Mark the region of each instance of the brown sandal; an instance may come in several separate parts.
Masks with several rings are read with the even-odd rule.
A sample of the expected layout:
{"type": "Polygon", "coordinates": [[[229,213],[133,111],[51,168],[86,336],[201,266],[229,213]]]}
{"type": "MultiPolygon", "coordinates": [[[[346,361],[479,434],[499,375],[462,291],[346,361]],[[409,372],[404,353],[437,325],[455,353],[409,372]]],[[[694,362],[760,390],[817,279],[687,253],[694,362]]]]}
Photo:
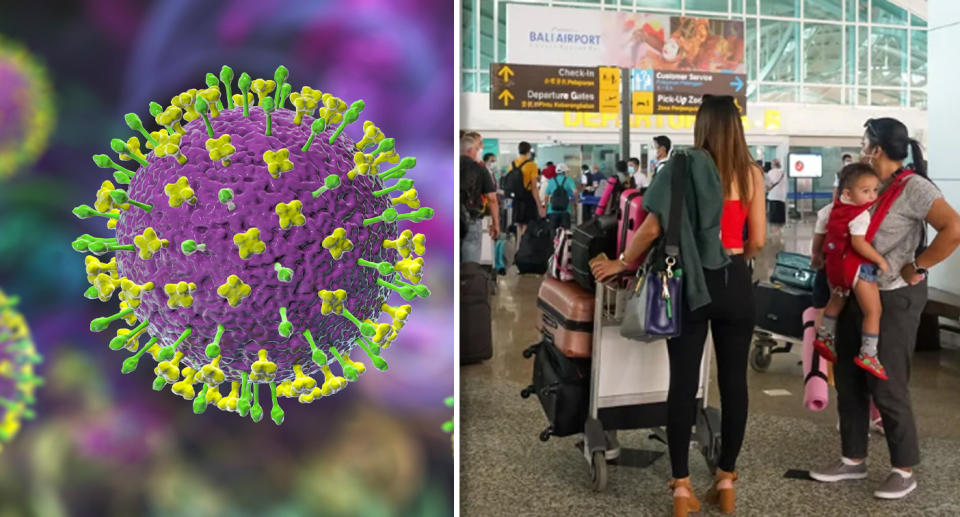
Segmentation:
{"type": "Polygon", "coordinates": [[[720,481],[727,480],[734,482],[738,480],[738,474],[734,472],[726,472],[717,468],[715,476],[715,483],[707,493],[705,497],[711,504],[719,504],[720,510],[723,514],[729,514],[734,512],[735,506],[735,489],[731,488],[727,489],[721,489],[717,488],[720,481]]]}
{"type": "Polygon", "coordinates": [[[672,491],[679,487],[686,487],[690,495],[686,497],[682,497],[674,496],[674,517],[687,517],[689,512],[700,512],[700,502],[696,497],[690,484],[689,478],[683,479],[671,479],[668,485],[672,491]]]}

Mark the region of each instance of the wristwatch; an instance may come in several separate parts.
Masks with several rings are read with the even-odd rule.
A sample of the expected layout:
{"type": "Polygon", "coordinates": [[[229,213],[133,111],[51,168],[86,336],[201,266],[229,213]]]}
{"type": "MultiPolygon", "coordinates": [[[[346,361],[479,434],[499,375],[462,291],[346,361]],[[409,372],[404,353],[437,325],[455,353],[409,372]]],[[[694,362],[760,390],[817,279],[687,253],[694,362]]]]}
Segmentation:
{"type": "Polygon", "coordinates": [[[618,258],[618,262],[623,266],[626,267],[627,265],[627,263],[625,259],[624,254],[622,251],[618,258]]]}
{"type": "Polygon", "coordinates": [[[928,269],[919,266],[916,259],[912,262],[912,267],[914,267],[915,271],[920,274],[926,276],[927,276],[928,272],[928,269]]]}

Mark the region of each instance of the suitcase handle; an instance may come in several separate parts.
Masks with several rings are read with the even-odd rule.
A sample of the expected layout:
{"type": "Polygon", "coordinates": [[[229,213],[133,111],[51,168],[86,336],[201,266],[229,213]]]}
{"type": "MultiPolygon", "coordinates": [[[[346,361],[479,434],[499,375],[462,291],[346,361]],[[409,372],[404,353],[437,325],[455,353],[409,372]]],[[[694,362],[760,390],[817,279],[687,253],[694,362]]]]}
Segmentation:
{"type": "Polygon", "coordinates": [[[540,393],[542,396],[547,397],[556,393],[559,387],[559,383],[555,383],[548,385],[541,388],[540,393]]]}

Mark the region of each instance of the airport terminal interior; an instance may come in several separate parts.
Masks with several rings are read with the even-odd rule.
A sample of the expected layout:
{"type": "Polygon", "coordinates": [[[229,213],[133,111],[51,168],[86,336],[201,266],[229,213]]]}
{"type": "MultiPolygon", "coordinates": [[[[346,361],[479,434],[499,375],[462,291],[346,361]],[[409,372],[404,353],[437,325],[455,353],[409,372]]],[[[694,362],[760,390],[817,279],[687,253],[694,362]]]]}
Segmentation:
{"type": "MultiPolygon", "coordinates": [[[[816,210],[832,202],[834,181],[845,154],[858,161],[866,120],[880,116],[900,119],[926,150],[930,174],[951,205],[957,206],[960,176],[951,169],[949,110],[934,112],[933,101],[949,97],[950,82],[926,73],[934,61],[935,10],[960,23],[960,9],[952,1],[836,0],[617,0],[551,1],[464,0],[461,11],[461,130],[478,132],[483,142],[482,155],[494,157],[493,178],[503,181],[522,141],[532,144],[538,169],[565,164],[569,176],[582,186],[581,166],[612,176],[618,161],[638,157],[641,174],[651,174],[656,135],[669,136],[675,151],[693,146],[693,116],[630,112],[630,134],[621,133],[623,114],[508,108],[502,64],[603,66],[607,53],[590,62],[585,49],[545,50],[540,34],[572,26],[587,33],[594,20],[651,16],[697,17],[743,23],[745,92],[744,130],[750,153],[764,166],[778,159],[783,169],[795,168],[795,156],[816,156],[821,170],[813,177],[788,174],[786,223],[768,225],[766,245],[754,263],[754,282],[769,282],[780,251],[810,255],[816,210]]],[[[540,440],[548,421],[536,397],[520,397],[530,383],[535,363],[523,351],[542,340],[538,292],[546,275],[520,273],[512,266],[497,274],[493,259],[479,261],[492,272],[492,358],[460,366],[461,511],[466,515],[667,515],[671,504],[667,481],[672,476],[667,448],[649,428],[619,431],[620,458],[607,462],[605,488],[596,491],[596,474],[582,448],[583,433],[540,440]]],[[[758,516],[853,515],[960,515],[960,401],[960,334],[955,320],[939,319],[939,344],[928,335],[913,356],[909,389],[920,439],[919,487],[909,496],[891,502],[873,498],[872,492],[890,472],[890,454],[881,430],[871,430],[867,479],[834,484],[820,483],[799,475],[837,458],[840,448],[836,393],[831,384],[826,406],[815,412],[805,407],[801,346],[795,343],[788,352],[752,356],[748,370],[749,412],[745,441],[738,461],[737,514],[758,516]]],[[[955,304],[960,262],[950,259],[931,273],[930,288],[955,304]]],[[[690,450],[690,472],[696,494],[703,494],[713,476],[700,451],[690,450]]],[[[949,28],[953,43],[940,39],[937,63],[946,64],[960,32],[949,28]]],[[[719,407],[715,363],[706,383],[709,405],[719,407]]],[[[573,228],[584,221],[579,203],[571,208],[573,228]]],[[[698,515],[720,515],[717,509],[706,505],[698,515]]],[[[659,24],[643,27],[662,36],[659,24]]]]}

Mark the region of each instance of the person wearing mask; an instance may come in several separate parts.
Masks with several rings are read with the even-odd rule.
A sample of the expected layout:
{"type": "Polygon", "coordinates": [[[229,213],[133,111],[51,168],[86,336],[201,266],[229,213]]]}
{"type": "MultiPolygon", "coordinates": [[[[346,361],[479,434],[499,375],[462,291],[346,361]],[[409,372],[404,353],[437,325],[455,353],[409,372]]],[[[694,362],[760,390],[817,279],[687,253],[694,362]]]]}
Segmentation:
{"type": "Polygon", "coordinates": [[[780,160],[775,157],[772,161],[770,170],[766,174],[764,181],[768,206],[768,220],[771,225],[780,226],[784,225],[786,221],[786,204],[788,185],[787,173],[782,169],[780,160]]]}
{"type": "Polygon", "coordinates": [[[514,220],[517,225],[518,233],[516,237],[521,238],[526,229],[527,223],[539,217],[545,217],[546,213],[540,201],[538,186],[539,169],[534,161],[535,154],[532,150],[532,145],[524,141],[518,144],[518,156],[511,164],[511,171],[516,168],[521,172],[522,182],[522,192],[514,201],[514,220]]]}
{"type": "Polygon", "coordinates": [[[483,164],[490,173],[496,189],[498,179],[499,171],[497,161],[497,156],[493,153],[486,153],[483,157],[483,164]]]}
{"type": "Polygon", "coordinates": [[[636,188],[642,191],[648,187],[650,182],[648,174],[641,170],[639,157],[631,157],[628,161],[628,172],[632,177],[636,188]]]}
{"type": "Polygon", "coordinates": [[[481,163],[479,156],[482,146],[480,135],[474,132],[466,132],[460,141],[461,154],[460,159],[460,198],[461,224],[466,223],[466,232],[462,228],[461,253],[461,262],[480,262],[481,246],[483,230],[482,223],[485,210],[491,215],[490,237],[496,239],[499,233],[499,211],[496,190],[489,172],[481,163]]]}
{"type": "Polygon", "coordinates": [[[921,315],[927,301],[927,271],[954,253],[960,243],[960,217],[928,177],[920,144],[910,137],[906,126],[894,118],[879,118],[866,121],[861,154],[862,160],[876,171],[880,179],[880,194],[875,206],[885,208],[885,217],[878,207],[870,219],[877,226],[871,244],[888,263],[890,272],[877,275],[881,309],[879,331],[878,356],[885,369],[887,381],[878,380],[852,362],[861,345],[863,312],[854,298],[849,300],[838,318],[835,345],[838,360],[834,366],[841,440],[841,456],[822,468],[809,471],[813,479],[826,483],[868,478],[866,461],[868,449],[869,407],[871,398],[880,412],[892,469],[886,478],[872,494],[879,499],[900,499],[917,488],[917,475],[913,470],[920,461],[919,443],[909,388],[910,373],[921,315]],[[925,246],[927,224],[937,233],[929,246],[925,246]],[[904,160],[912,154],[912,170],[905,169],[904,160]]]}
{"type": "Polygon", "coordinates": [[[569,170],[566,164],[562,163],[556,166],[556,172],[553,178],[545,181],[545,190],[543,198],[546,205],[547,216],[553,229],[562,227],[569,230],[571,222],[571,214],[570,209],[576,201],[578,190],[575,183],[567,174],[569,170]],[[560,200],[560,195],[567,199],[565,204],[560,200]],[[561,193],[555,194],[558,189],[561,193]]]}
{"type": "Polygon", "coordinates": [[[672,147],[671,141],[666,135],[662,135],[654,137],[653,142],[654,158],[651,159],[648,169],[648,173],[652,178],[657,171],[659,166],[668,159],[670,151],[672,147]]]}
{"type": "MultiPolygon", "coordinates": [[[[735,468],[746,430],[748,397],[746,366],[754,329],[755,312],[752,279],[748,261],[757,255],[765,242],[766,223],[763,175],[751,158],[745,139],[740,114],[732,96],[705,95],[694,122],[694,148],[687,153],[687,200],[695,199],[696,203],[685,203],[680,237],[684,280],[680,336],[667,340],[670,376],[667,400],[667,425],[668,445],[673,478],[668,485],[673,490],[674,516],[682,517],[701,508],[690,484],[688,464],[692,426],[695,422],[701,359],[709,325],[712,332],[721,402],[721,452],[713,486],[707,499],[718,502],[723,513],[733,513],[735,468]],[[748,239],[743,239],[745,225],[748,229],[748,239]]],[[[653,179],[642,204],[649,214],[617,260],[597,260],[590,266],[599,282],[625,271],[626,264],[646,254],[662,233],[663,221],[668,220],[672,175],[684,172],[674,170],[668,162],[653,179]]]]}
{"type": "MultiPolygon", "coordinates": [[[[831,201],[835,201],[838,192],[840,175],[839,172],[835,175],[835,179],[833,184],[832,199],[831,201]]],[[[852,163],[853,160],[851,154],[843,154],[842,159],[842,165],[841,169],[852,163]]]]}

